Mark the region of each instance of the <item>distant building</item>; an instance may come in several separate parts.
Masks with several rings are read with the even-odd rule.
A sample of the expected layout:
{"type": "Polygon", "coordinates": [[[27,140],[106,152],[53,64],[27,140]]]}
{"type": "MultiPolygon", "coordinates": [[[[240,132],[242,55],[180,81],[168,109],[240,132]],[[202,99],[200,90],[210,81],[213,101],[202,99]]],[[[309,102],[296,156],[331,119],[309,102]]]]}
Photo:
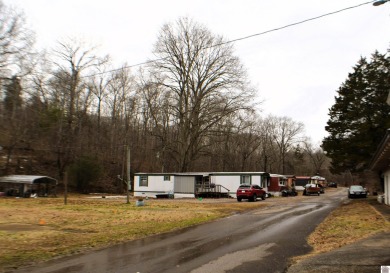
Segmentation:
{"type": "Polygon", "coordinates": [[[275,174],[270,174],[270,184],[268,188],[268,191],[274,194],[275,194],[283,190],[287,187],[287,183],[288,179],[285,175],[275,174]]]}

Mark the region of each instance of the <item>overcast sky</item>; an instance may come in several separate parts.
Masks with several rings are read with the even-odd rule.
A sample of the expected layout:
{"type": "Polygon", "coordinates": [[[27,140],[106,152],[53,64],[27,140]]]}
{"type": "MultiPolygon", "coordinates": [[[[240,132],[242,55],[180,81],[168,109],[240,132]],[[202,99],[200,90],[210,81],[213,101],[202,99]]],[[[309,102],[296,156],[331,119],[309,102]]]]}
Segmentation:
{"type": "MultiPolygon", "coordinates": [[[[163,24],[176,21],[180,17],[188,17],[204,25],[213,33],[231,40],[256,34],[336,11],[366,3],[360,0],[280,0],[276,1],[248,0],[135,0],[2,0],[6,5],[10,5],[24,11],[30,28],[37,33],[37,45],[50,49],[58,41],[66,37],[81,37],[95,45],[99,45],[103,53],[111,55],[118,66],[124,63],[131,65],[140,63],[153,58],[152,49],[163,24]]],[[[338,87],[346,80],[348,75],[361,56],[369,57],[376,50],[384,54],[390,46],[390,2],[377,7],[369,3],[361,6],[284,29],[242,40],[234,43],[235,52],[247,69],[252,83],[257,87],[259,98],[265,100],[260,107],[263,115],[289,116],[295,121],[304,123],[307,134],[316,145],[326,136],[325,126],[328,119],[328,110],[333,104],[338,87]]]]}

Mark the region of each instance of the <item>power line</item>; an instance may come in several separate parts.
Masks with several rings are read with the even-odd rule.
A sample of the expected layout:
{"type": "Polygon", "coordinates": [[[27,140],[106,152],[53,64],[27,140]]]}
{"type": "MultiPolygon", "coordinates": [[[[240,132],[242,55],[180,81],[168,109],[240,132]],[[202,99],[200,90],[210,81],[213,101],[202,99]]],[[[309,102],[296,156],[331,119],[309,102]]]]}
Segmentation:
{"type": "MultiPolygon", "coordinates": [[[[232,43],[244,40],[263,35],[273,32],[277,31],[302,24],[328,16],[340,13],[344,11],[360,7],[369,4],[371,4],[377,0],[366,2],[353,6],[352,6],[335,11],[324,14],[314,17],[293,23],[258,33],[235,39],[224,42],[207,47],[202,49],[208,49],[223,45],[232,43]]],[[[152,63],[163,60],[166,58],[157,59],[146,61],[141,63],[125,66],[118,68],[106,71],[83,76],[84,78],[91,77],[121,70],[122,69],[126,69],[140,66],[152,63]]]]}
{"type": "Polygon", "coordinates": [[[262,32],[243,37],[232,40],[219,44],[213,46],[213,47],[221,45],[235,42],[251,38],[280,30],[290,27],[305,23],[311,21],[319,19],[324,17],[342,12],[347,10],[356,8],[365,5],[375,2],[376,0],[368,2],[367,2],[356,5],[332,12],[331,12],[318,16],[307,19],[294,23],[289,24],[284,26],[272,29],[262,32]]]}

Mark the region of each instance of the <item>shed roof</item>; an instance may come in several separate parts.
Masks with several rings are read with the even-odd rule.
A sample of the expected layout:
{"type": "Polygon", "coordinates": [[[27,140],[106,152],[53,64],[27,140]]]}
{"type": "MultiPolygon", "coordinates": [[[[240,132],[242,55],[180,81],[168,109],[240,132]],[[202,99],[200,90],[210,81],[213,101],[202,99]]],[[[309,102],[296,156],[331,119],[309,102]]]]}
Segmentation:
{"type": "Polygon", "coordinates": [[[312,176],[311,179],[320,180],[325,180],[325,178],[317,175],[318,176],[312,176]]]}
{"type": "Polygon", "coordinates": [[[14,183],[29,184],[48,183],[57,184],[57,180],[53,178],[47,176],[29,175],[10,175],[6,176],[0,177],[0,183],[14,183]]]}
{"type": "Polygon", "coordinates": [[[287,179],[288,178],[284,175],[276,174],[270,174],[270,177],[278,177],[283,179],[287,179]]]}

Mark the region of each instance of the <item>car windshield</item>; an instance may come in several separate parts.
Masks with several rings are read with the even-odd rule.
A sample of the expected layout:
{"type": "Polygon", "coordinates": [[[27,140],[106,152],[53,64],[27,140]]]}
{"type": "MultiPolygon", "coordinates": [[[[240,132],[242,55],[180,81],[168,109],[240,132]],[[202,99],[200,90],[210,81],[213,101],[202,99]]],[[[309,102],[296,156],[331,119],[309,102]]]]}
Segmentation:
{"type": "Polygon", "coordinates": [[[362,191],[363,189],[363,187],[361,186],[352,186],[349,188],[353,191],[362,191]]]}
{"type": "Polygon", "coordinates": [[[250,188],[250,185],[242,185],[240,186],[238,187],[240,188],[250,188]]]}

